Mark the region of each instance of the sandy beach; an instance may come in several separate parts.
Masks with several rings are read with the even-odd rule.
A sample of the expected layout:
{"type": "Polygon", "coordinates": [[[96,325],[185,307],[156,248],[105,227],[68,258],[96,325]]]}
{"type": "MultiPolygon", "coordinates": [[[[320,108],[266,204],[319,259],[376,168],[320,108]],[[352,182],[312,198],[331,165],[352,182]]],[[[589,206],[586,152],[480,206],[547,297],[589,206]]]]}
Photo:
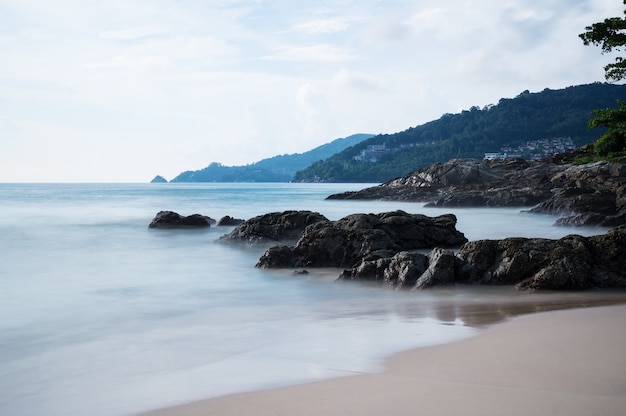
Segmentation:
{"type": "Polygon", "coordinates": [[[453,343],[416,349],[393,356],[386,361],[387,370],[378,374],[366,374],[265,391],[231,395],[149,412],[144,416],[267,415],[417,415],[542,415],[611,415],[626,414],[626,333],[625,329],[626,304],[537,313],[517,317],[492,326],[477,336],[453,343]]]}

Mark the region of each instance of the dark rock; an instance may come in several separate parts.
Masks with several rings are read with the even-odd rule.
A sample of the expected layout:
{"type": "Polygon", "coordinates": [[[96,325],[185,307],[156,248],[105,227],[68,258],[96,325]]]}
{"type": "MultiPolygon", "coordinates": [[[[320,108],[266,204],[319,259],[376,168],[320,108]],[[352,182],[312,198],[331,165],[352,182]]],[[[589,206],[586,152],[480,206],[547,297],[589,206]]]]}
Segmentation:
{"type": "Polygon", "coordinates": [[[424,273],[419,278],[416,282],[414,288],[417,289],[422,289],[437,285],[445,285],[454,284],[455,280],[455,257],[453,252],[449,250],[445,250],[441,248],[436,248],[428,254],[428,267],[424,273]]]}
{"type": "Polygon", "coordinates": [[[379,283],[384,286],[396,289],[410,288],[415,289],[423,289],[431,286],[453,284],[455,280],[455,257],[452,251],[439,248],[435,248],[427,255],[412,251],[403,251],[396,254],[392,257],[386,257],[370,260],[363,260],[350,270],[344,270],[338,280],[348,280],[371,281],[379,283]]]}
{"type": "Polygon", "coordinates": [[[427,263],[428,259],[426,255],[415,252],[408,252],[404,251],[397,254],[391,259],[383,273],[385,284],[396,289],[413,287],[419,278],[427,268],[427,263]]]}
{"type": "Polygon", "coordinates": [[[290,247],[291,256],[283,249],[279,254],[270,249],[259,260],[256,267],[352,267],[364,257],[381,250],[394,252],[436,247],[456,247],[467,241],[463,234],[456,230],[456,216],[449,214],[433,218],[418,214],[408,214],[402,211],[395,211],[378,214],[353,214],[336,221],[321,221],[308,226],[294,247],[290,247]]]}
{"type": "Polygon", "coordinates": [[[589,277],[595,287],[603,288],[626,287],[626,226],[623,225],[614,229],[603,235],[588,237],[592,244],[595,261],[595,266],[593,272],[589,277]]]}
{"type": "Polygon", "coordinates": [[[217,222],[217,226],[236,226],[241,224],[246,220],[240,219],[236,219],[232,217],[228,216],[224,216],[217,222]]]}
{"type": "Polygon", "coordinates": [[[295,242],[300,237],[307,226],[318,222],[325,222],[329,220],[322,215],[316,212],[306,211],[285,211],[281,212],[270,213],[255,217],[241,223],[230,233],[221,237],[219,241],[236,241],[245,242],[253,244],[257,243],[278,242],[295,242]]]}
{"type": "Polygon", "coordinates": [[[518,238],[511,238],[500,240],[485,240],[470,242],[463,245],[457,253],[456,282],[474,284],[503,285],[514,285],[520,289],[580,290],[594,287],[607,288],[626,288],[626,227],[621,227],[601,236],[584,237],[577,235],[570,235],[558,240],[518,238]]]}
{"type": "Polygon", "coordinates": [[[189,216],[184,216],[172,211],[159,211],[149,225],[149,228],[195,228],[210,227],[210,225],[215,223],[215,220],[207,216],[199,214],[193,214],[189,216]]]}
{"type": "MultiPolygon", "coordinates": [[[[273,246],[266,250],[259,262],[263,262],[265,268],[277,268],[281,267],[286,268],[290,268],[301,267],[293,253],[293,247],[282,245],[280,246],[273,246]]],[[[258,263],[256,267],[260,267],[258,263]]]]}

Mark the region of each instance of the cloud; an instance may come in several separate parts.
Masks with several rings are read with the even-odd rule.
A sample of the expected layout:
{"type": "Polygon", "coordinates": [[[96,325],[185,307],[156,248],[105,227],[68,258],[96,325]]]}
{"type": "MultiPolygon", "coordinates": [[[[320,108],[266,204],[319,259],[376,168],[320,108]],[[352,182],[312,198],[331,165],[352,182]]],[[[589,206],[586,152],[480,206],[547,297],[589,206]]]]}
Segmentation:
{"type": "Polygon", "coordinates": [[[311,45],[293,45],[280,48],[273,54],[264,58],[268,60],[288,61],[311,62],[329,62],[334,63],[350,61],[356,58],[355,54],[343,47],[330,44],[313,44],[311,45]]]}
{"type": "Polygon", "coordinates": [[[161,36],[163,34],[153,29],[147,28],[137,28],[132,28],[113,30],[108,30],[100,33],[99,35],[100,39],[121,41],[136,40],[141,40],[149,38],[161,36]]]}
{"type": "Polygon", "coordinates": [[[316,18],[303,21],[295,25],[291,30],[312,34],[332,34],[344,31],[350,26],[348,19],[332,18],[316,18]]]}
{"type": "Polygon", "coordinates": [[[353,71],[343,68],[336,73],[332,78],[332,82],[335,86],[351,88],[359,90],[371,90],[383,87],[383,83],[378,80],[374,77],[359,71],[353,71]]]}

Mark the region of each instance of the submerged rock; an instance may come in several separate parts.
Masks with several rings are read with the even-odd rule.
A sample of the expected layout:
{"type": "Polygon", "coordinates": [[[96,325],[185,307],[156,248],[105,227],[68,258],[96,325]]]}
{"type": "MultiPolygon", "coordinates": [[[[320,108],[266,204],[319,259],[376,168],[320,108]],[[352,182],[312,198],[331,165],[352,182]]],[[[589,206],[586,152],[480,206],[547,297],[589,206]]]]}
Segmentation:
{"type": "Polygon", "coordinates": [[[165,228],[169,229],[174,228],[195,228],[210,227],[211,224],[215,224],[215,220],[207,216],[199,214],[193,214],[188,216],[184,216],[172,211],[159,211],[149,225],[149,228],[165,228]]]}

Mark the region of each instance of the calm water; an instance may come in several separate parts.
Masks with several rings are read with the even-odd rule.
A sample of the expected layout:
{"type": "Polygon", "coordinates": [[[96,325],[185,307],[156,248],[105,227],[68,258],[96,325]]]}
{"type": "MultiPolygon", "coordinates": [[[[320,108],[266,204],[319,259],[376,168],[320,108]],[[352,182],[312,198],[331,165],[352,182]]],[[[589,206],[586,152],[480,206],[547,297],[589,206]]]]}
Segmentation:
{"type": "Polygon", "coordinates": [[[466,337],[474,333],[467,310],[475,302],[526,297],[508,289],[441,289],[418,293],[394,292],[360,285],[333,283],[336,271],[324,270],[297,277],[285,271],[266,271],[253,268],[264,247],[240,247],[215,243],[217,238],[233,229],[217,227],[194,231],[150,230],[146,227],[158,210],[173,210],[185,215],[200,213],[218,219],[225,215],[246,219],[268,212],[296,209],[315,210],[334,220],[354,212],[380,212],[398,209],[430,215],[453,212],[459,217],[458,227],[470,240],[519,236],[557,238],[573,232],[586,235],[604,233],[604,229],[553,228],[554,217],[523,214],[517,209],[425,209],[419,204],[384,202],[324,201],[327,194],[365,187],[353,184],[135,184],[98,185],[0,184],[0,415],[56,416],[87,415],[116,416],[223,394],[378,370],[382,357],[404,349],[466,337]]]}

